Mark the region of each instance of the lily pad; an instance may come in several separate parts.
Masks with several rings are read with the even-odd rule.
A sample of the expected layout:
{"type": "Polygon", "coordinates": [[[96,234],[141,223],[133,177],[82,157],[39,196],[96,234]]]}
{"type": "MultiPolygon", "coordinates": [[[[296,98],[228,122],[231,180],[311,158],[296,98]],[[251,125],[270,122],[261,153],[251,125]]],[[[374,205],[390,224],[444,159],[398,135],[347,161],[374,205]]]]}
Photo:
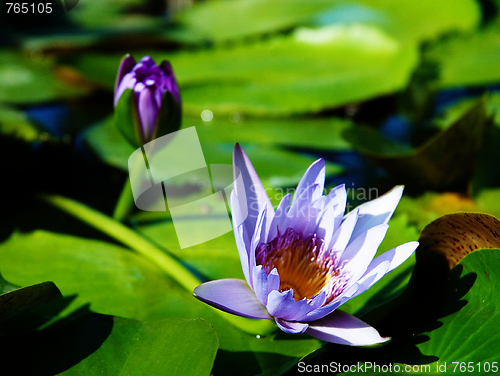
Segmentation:
{"type": "Polygon", "coordinates": [[[0,359],[7,364],[17,360],[16,374],[63,375],[87,375],[94,374],[117,375],[163,374],[209,376],[218,346],[217,336],[211,325],[200,319],[191,320],[179,319],[171,319],[141,322],[125,318],[90,313],[71,322],[56,327],[12,337],[2,337],[0,341],[1,352],[0,359]],[[24,357],[29,357],[29,362],[21,361],[20,353],[24,357]]]}
{"type": "Polygon", "coordinates": [[[418,57],[416,44],[403,44],[372,26],[356,25],[346,26],[338,25],[317,29],[299,29],[290,35],[277,37],[258,43],[247,45],[238,45],[231,48],[219,48],[198,52],[182,52],[161,57],[170,60],[175,69],[182,91],[183,103],[186,113],[197,115],[208,108],[215,116],[235,112],[257,115],[284,115],[316,112],[394,92],[406,86],[417,63],[418,57]]]}
{"type": "Polygon", "coordinates": [[[86,94],[89,88],[81,85],[73,85],[60,79],[61,75],[54,74],[54,65],[52,59],[46,58],[40,61],[34,61],[28,56],[22,55],[12,50],[6,50],[0,50],[0,82],[2,82],[2,86],[0,90],[0,101],[2,102],[18,104],[23,103],[37,103],[46,101],[73,98],[86,94]]]}
{"type": "MultiPolygon", "coordinates": [[[[399,298],[365,315],[364,319],[376,326],[383,335],[393,335],[393,342],[383,351],[384,361],[399,364],[402,370],[405,364],[429,365],[422,373],[435,375],[441,371],[437,366],[446,363],[446,372],[453,372],[453,362],[475,362],[492,362],[499,350],[498,343],[493,337],[488,325],[484,325],[485,320],[495,319],[499,311],[495,292],[500,282],[500,275],[494,267],[500,258],[500,251],[496,250],[500,244],[500,221],[490,215],[480,214],[458,213],[441,217],[427,226],[423,231],[419,239],[420,244],[416,254],[416,266],[408,287],[399,298]]],[[[474,373],[480,374],[485,373],[484,369],[477,369],[474,373]]],[[[371,370],[368,374],[384,374],[371,370]]],[[[463,369],[457,368],[454,372],[459,373],[463,369]]],[[[381,356],[380,352],[374,356],[381,356]]]]}
{"type": "Polygon", "coordinates": [[[177,17],[183,28],[169,33],[172,37],[191,42],[209,40],[217,41],[231,40],[278,31],[285,31],[301,25],[340,23],[365,23],[375,25],[401,39],[414,41],[434,37],[448,30],[469,30],[478,24],[480,16],[478,4],[473,1],[465,0],[455,1],[452,8],[447,1],[415,0],[407,1],[397,6],[390,2],[375,0],[343,1],[333,0],[310,0],[306,2],[298,0],[243,0],[219,1],[201,3],[177,17]]]}
{"type": "MultiPolygon", "coordinates": [[[[68,317],[76,311],[89,306],[95,312],[148,321],[176,318],[193,319],[201,317],[214,326],[220,341],[220,349],[216,359],[214,375],[236,374],[255,375],[267,372],[273,375],[281,374],[297,363],[300,358],[319,348],[322,342],[308,336],[295,336],[272,333],[268,335],[257,336],[246,333],[233,326],[207,305],[197,300],[163,272],[146,260],[125,248],[104,242],[38,231],[32,234],[16,235],[0,245],[0,255],[5,276],[16,283],[31,284],[49,278],[58,284],[65,295],[78,295],[57,317],[68,317]]],[[[213,249],[213,255],[204,263],[193,263],[194,252],[186,254],[186,262],[200,268],[199,273],[224,276],[222,270],[226,265],[226,252],[221,242],[220,249],[213,249]],[[214,261],[219,254],[219,266],[212,268],[214,261]]],[[[205,256],[211,249],[205,248],[205,256]]]]}
{"type": "Polygon", "coordinates": [[[34,141],[39,138],[39,132],[33,124],[28,119],[24,112],[18,111],[11,107],[0,105],[0,133],[24,140],[28,142],[34,141]]]}
{"type": "MultiPolygon", "coordinates": [[[[290,35],[278,36],[256,43],[196,51],[184,51],[166,54],[148,52],[156,61],[169,60],[172,64],[182,92],[183,109],[186,114],[199,116],[203,110],[210,110],[216,117],[220,115],[228,116],[234,112],[261,116],[266,115],[280,116],[285,115],[311,113],[395,92],[405,88],[418,61],[418,46],[413,43],[405,44],[370,25],[336,25],[318,29],[299,29],[290,35]]],[[[75,67],[88,79],[101,86],[113,87],[120,56],[86,54],[75,59],[75,67]]]]}
{"type": "MultiPolygon", "coordinates": [[[[279,187],[296,185],[309,166],[316,158],[292,152],[273,145],[259,146],[252,144],[245,149],[252,159],[254,165],[265,185],[269,187],[279,187]]],[[[111,165],[128,171],[128,159],[135,149],[128,143],[113,125],[112,118],[90,129],[87,134],[87,140],[94,151],[100,156],[102,160],[111,165]]],[[[201,130],[198,134],[207,164],[232,164],[232,150],[234,143],[239,141],[237,136],[222,135],[223,130],[217,132],[225,142],[218,141],[216,137],[205,129],[201,119],[196,127],[201,130]]],[[[342,168],[332,163],[327,163],[327,175],[339,174],[342,168]]]]}
{"type": "Polygon", "coordinates": [[[500,58],[500,32],[498,27],[492,27],[469,35],[461,35],[445,39],[436,43],[424,53],[424,59],[438,63],[439,67],[439,77],[434,86],[437,89],[450,88],[468,86],[480,86],[498,83],[500,79],[500,70],[497,63],[500,58]]]}
{"type": "Polygon", "coordinates": [[[112,330],[109,336],[99,349],[74,367],[63,373],[65,375],[84,375],[100,373],[122,375],[154,374],[183,375],[210,375],[218,344],[216,332],[210,324],[200,319],[191,320],[179,319],[173,319],[141,322],[114,316],[112,330]]]}

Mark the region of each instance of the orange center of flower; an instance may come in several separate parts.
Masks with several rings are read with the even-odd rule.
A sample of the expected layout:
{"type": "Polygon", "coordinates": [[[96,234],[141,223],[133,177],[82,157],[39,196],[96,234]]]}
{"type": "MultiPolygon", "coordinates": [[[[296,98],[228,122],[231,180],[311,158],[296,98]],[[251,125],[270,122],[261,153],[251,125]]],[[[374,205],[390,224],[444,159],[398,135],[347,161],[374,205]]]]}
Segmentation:
{"type": "Polygon", "coordinates": [[[278,236],[269,243],[258,245],[256,252],[256,261],[258,265],[264,266],[267,273],[276,268],[280,278],[280,291],[285,291],[292,288],[295,301],[301,300],[305,298],[310,299],[320,293],[324,287],[335,281],[331,280],[338,278],[339,271],[335,269],[335,260],[331,253],[323,249],[323,242],[314,235],[306,237],[290,228],[285,233],[278,236]]]}

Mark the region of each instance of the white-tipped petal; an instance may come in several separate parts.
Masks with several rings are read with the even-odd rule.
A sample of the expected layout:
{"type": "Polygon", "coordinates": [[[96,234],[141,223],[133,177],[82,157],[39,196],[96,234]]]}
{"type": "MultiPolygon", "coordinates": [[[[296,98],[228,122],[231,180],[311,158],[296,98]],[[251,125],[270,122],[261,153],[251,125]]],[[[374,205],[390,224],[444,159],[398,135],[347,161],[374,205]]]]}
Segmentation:
{"type": "MultiPolygon", "coordinates": [[[[405,186],[397,186],[385,194],[373,200],[367,202],[359,206],[359,217],[352,235],[352,239],[354,239],[370,228],[374,227],[380,224],[386,224],[389,220],[394,212],[401,198],[405,186]]],[[[352,212],[346,215],[346,219],[350,216],[352,212]]]]}
{"type": "Polygon", "coordinates": [[[309,323],[306,333],[319,339],[334,343],[355,346],[372,346],[382,344],[390,340],[390,338],[381,337],[377,330],[356,317],[341,311],[337,310],[329,315],[319,320],[309,323]]]}
{"type": "Polygon", "coordinates": [[[250,270],[249,261],[249,255],[248,250],[250,241],[248,239],[245,228],[242,223],[241,218],[239,215],[239,203],[236,196],[234,189],[231,194],[231,201],[232,221],[235,240],[239,255],[243,273],[248,284],[252,283],[251,282],[250,270]]]}
{"type": "Polygon", "coordinates": [[[304,174],[301,180],[298,185],[295,193],[295,197],[300,197],[305,189],[312,185],[317,185],[317,189],[313,191],[310,197],[310,200],[313,201],[321,197],[323,193],[324,184],[325,178],[325,163],[323,159],[319,159],[314,162],[311,165],[304,174]]]}
{"type": "Polygon", "coordinates": [[[268,226],[266,229],[266,235],[268,232],[268,228],[274,216],[274,209],[260,180],[247,156],[239,144],[235,144],[233,151],[234,177],[236,195],[240,204],[240,208],[246,207],[248,209],[247,216],[243,221],[249,235],[254,233],[258,217],[263,210],[267,210],[267,220],[268,226]],[[237,178],[241,175],[241,179],[237,178]]]}
{"type": "Polygon", "coordinates": [[[276,322],[279,328],[283,331],[289,334],[300,334],[305,332],[308,327],[308,323],[292,322],[281,319],[275,319],[276,322]]]}
{"type": "Polygon", "coordinates": [[[333,234],[328,248],[336,251],[343,252],[349,243],[352,237],[352,233],[358,219],[358,211],[356,208],[353,212],[349,213],[350,215],[344,219],[344,220],[333,234]]]}
{"type": "Polygon", "coordinates": [[[352,297],[356,296],[362,293],[370,288],[370,287],[381,279],[387,273],[390,266],[390,261],[385,261],[378,264],[372,268],[369,267],[365,273],[357,282],[358,287],[356,293],[352,297]]]}
{"type": "Polygon", "coordinates": [[[379,263],[386,261],[386,260],[390,262],[390,267],[387,272],[387,273],[393,270],[407,260],[414,252],[419,245],[418,241],[413,241],[401,245],[384,253],[373,260],[370,266],[379,263]]]}
{"type": "Polygon", "coordinates": [[[258,265],[253,268],[253,279],[252,277],[253,285],[253,290],[258,299],[264,306],[267,304],[268,288],[268,278],[264,268],[260,265],[258,265]]]}
{"type": "Polygon", "coordinates": [[[276,268],[273,268],[269,274],[268,277],[268,294],[272,292],[273,290],[278,291],[279,289],[280,284],[280,280],[278,272],[276,268]]]}
{"type": "Polygon", "coordinates": [[[350,282],[348,286],[356,282],[364,274],[376,253],[378,248],[384,237],[388,229],[388,225],[382,224],[370,229],[352,241],[341,255],[340,262],[342,268],[342,272],[350,276],[350,282]]]}
{"type": "Polygon", "coordinates": [[[277,208],[274,216],[271,223],[267,239],[267,243],[271,241],[278,235],[279,230],[282,234],[284,231],[284,223],[287,217],[288,209],[289,211],[292,196],[289,192],[280,202],[277,208]]]}

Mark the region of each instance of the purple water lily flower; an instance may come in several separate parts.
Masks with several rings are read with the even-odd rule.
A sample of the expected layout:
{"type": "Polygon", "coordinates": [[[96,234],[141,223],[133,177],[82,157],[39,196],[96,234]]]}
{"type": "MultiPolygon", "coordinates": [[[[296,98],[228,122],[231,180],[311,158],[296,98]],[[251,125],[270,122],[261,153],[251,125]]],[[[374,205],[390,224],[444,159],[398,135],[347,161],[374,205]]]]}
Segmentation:
{"type": "Polygon", "coordinates": [[[164,61],[158,66],[151,57],[145,56],[137,64],[132,56],[128,55],[121,62],[118,72],[115,87],[114,105],[116,107],[120,98],[126,89],[133,89],[134,95],[134,104],[136,108],[138,116],[140,132],[140,137],[143,145],[155,138],[155,133],[157,129],[157,122],[165,93],[170,93],[179,107],[181,103],[179,88],[172,69],[168,61],[164,61]]]}
{"type": "Polygon", "coordinates": [[[325,163],[322,158],[313,163],[305,173],[297,188],[292,202],[290,193],[283,198],[275,211],[250,161],[240,146],[236,144],[233,154],[235,171],[242,171],[242,184],[237,183],[231,195],[231,206],[236,243],[246,281],[235,279],[224,279],[207,282],[195,288],[194,295],[199,299],[224,311],[249,318],[274,319],[281,330],[291,334],[306,333],[322,340],[345,345],[364,346],[378,345],[390,340],[381,336],[374,328],[355,317],[338,309],[343,303],[368,289],[382,277],[405,261],[418,246],[417,241],[403,244],[373,259],[388,229],[387,223],[392,215],[402,195],[403,187],[397,186],[385,195],[364,204],[344,216],[347,196],[344,185],[338,186],[324,196],[325,163]]]}

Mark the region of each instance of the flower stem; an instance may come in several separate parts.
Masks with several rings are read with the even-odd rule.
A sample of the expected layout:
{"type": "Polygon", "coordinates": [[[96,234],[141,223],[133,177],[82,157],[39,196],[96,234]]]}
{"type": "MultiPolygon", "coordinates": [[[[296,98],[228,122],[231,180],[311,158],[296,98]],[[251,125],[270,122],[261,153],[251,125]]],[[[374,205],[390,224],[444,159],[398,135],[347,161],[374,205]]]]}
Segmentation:
{"type": "MultiPolygon", "coordinates": [[[[83,204],[61,196],[53,195],[43,195],[41,198],[52,205],[77,218],[124,244],[154,263],[168,274],[189,292],[192,293],[193,289],[203,282],[197,278],[176,259],[131,229],[117,221],[83,204]]],[[[218,314],[238,328],[246,332],[254,334],[267,334],[275,329],[275,325],[269,320],[254,320],[232,315],[212,307],[218,314]]]]}
{"type": "Polygon", "coordinates": [[[131,183],[128,177],[126,180],[118,201],[115,207],[113,214],[113,219],[121,222],[128,216],[134,203],[134,199],[132,191],[131,183]]]}

